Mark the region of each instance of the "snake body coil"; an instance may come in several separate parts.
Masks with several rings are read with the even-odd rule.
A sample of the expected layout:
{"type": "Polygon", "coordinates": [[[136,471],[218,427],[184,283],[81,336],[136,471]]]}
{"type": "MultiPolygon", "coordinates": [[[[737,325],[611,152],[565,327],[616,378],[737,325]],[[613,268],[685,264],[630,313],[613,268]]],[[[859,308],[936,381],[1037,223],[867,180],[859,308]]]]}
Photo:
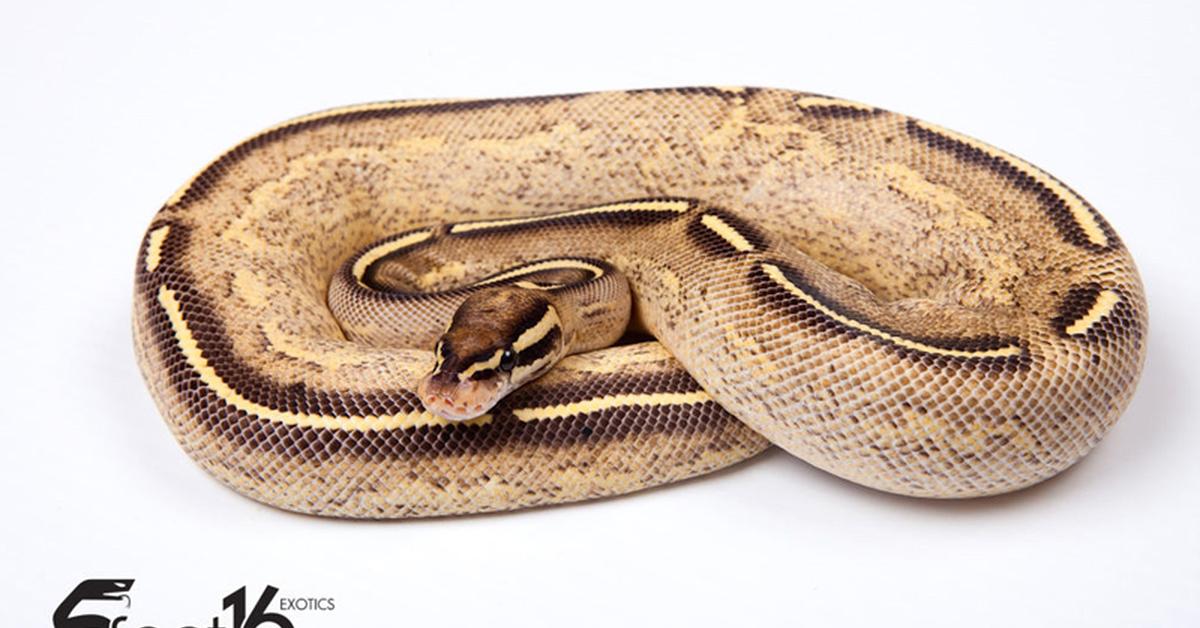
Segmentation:
{"type": "MultiPolygon", "coordinates": [[[[616,92],[506,100],[379,103],[317,113],[265,130],[222,155],[181,188],[155,216],[140,246],[135,279],[134,334],[139,364],[161,412],[185,451],[222,482],[255,499],[287,509],[332,516],[390,518],[499,510],[612,495],[701,474],[747,458],[773,442],[814,465],[869,487],[915,496],[966,497],[1012,491],[1050,477],[1080,459],[1109,430],[1132,397],[1144,357],[1147,307],[1134,263],[1113,230],[1089,204],[1054,177],[989,145],[902,115],[829,97],[775,90],[699,88],[616,92]],[[377,341],[381,313],[406,298],[388,289],[448,293],[514,265],[536,266],[575,260],[575,272],[609,263],[629,277],[635,315],[658,340],[573,355],[478,419],[453,424],[425,411],[414,386],[434,362],[433,341],[452,308],[448,301],[422,300],[411,316],[436,321],[434,328],[377,341]]],[[[521,347],[528,350],[553,325],[538,319],[521,347]]]]}

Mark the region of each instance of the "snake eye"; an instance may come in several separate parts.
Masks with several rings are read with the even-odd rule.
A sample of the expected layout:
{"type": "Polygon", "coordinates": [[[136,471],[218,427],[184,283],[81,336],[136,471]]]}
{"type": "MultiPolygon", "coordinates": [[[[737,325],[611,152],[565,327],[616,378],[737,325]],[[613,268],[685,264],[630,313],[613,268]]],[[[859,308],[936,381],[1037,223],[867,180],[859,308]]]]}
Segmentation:
{"type": "Polygon", "coordinates": [[[516,364],[516,354],[511,347],[505,349],[501,356],[499,367],[500,371],[511,372],[516,364]]]}

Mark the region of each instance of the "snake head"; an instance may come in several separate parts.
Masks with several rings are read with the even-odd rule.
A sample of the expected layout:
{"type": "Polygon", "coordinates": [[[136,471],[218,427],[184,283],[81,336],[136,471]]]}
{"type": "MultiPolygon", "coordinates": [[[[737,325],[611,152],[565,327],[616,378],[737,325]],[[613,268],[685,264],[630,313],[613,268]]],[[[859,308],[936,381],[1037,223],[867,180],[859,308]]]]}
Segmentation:
{"type": "Polygon", "coordinates": [[[450,421],[470,420],[485,413],[510,392],[541,375],[566,354],[562,321],[552,299],[542,291],[511,286],[483,290],[468,297],[455,313],[448,329],[435,346],[435,364],[431,372],[420,380],[417,392],[427,410],[450,421]]]}

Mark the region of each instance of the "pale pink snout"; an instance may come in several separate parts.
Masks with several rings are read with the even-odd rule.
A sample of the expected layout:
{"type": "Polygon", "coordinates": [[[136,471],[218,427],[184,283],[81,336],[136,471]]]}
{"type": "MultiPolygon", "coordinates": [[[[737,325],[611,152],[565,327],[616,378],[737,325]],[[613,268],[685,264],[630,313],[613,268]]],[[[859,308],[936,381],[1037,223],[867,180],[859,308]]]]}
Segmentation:
{"type": "Polygon", "coordinates": [[[500,386],[494,381],[458,380],[456,376],[442,373],[435,373],[424,376],[420,381],[417,388],[418,395],[427,410],[434,414],[451,421],[463,421],[475,418],[491,409],[500,398],[500,386]]]}

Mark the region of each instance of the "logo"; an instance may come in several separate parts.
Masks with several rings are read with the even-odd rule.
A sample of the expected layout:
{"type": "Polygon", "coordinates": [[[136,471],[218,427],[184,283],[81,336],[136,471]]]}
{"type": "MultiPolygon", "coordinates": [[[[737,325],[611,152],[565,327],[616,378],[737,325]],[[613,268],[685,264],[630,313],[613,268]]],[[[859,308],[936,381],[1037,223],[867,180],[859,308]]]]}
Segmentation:
{"type": "MultiPolygon", "coordinates": [[[[88,579],[76,586],[57,607],[52,616],[54,628],[133,628],[138,622],[123,626],[130,619],[126,613],[132,606],[131,592],[134,579],[88,579]],[[102,614],[98,612],[112,605],[113,610],[102,614]]],[[[270,610],[280,589],[268,584],[252,606],[248,603],[246,586],[241,587],[222,598],[222,611],[201,625],[205,628],[295,628],[292,620],[281,611],[332,611],[336,607],[333,597],[280,598],[276,610],[270,610]]],[[[199,624],[170,624],[179,628],[201,628],[199,624]]],[[[141,624],[141,628],[156,628],[156,625],[141,624]]]]}
{"type": "Polygon", "coordinates": [[[123,615],[111,620],[104,616],[91,614],[71,616],[77,605],[85,601],[123,601],[125,609],[129,607],[131,602],[128,593],[132,587],[134,580],[130,579],[112,580],[95,579],[82,581],[60,604],[53,614],[53,628],[114,628],[128,618],[123,615]]]}

